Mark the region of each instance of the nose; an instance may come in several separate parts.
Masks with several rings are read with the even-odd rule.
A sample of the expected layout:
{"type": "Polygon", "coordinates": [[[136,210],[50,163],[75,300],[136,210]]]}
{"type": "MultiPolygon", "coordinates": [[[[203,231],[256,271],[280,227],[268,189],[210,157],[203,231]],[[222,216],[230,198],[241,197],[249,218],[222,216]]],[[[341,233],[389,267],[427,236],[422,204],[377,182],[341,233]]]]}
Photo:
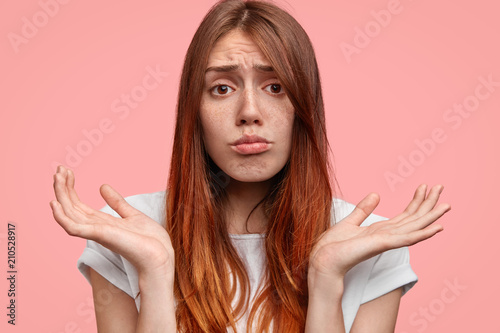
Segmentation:
{"type": "Polygon", "coordinates": [[[240,96],[239,107],[239,111],[237,115],[236,121],[236,125],[253,125],[251,124],[262,125],[263,120],[260,107],[258,98],[256,92],[251,89],[244,89],[240,96]]]}

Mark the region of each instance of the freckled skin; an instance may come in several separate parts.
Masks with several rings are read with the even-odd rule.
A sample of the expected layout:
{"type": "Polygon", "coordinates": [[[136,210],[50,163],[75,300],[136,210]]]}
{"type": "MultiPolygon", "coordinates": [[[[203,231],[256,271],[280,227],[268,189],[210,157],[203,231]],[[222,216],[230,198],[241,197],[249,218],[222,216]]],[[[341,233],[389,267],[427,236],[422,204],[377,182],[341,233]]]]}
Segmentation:
{"type": "Polygon", "coordinates": [[[271,66],[269,62],[258,47],[248,35],[238,30],[233,30],[218,41],[214,46],[210,54],[207,68],[216,66],[239,65],[237,70],[230,72],[207,71],[205,78],[205,86],[201,101],[200,112],[206,150],[217,165],[234,180],[241,182],[262,182],[270,179],[283,168],[290,156],[294,109],[283,89],[278,86],[279,82],[274,72],[263,71],[253,67],[257,65],[271,66]],[[242,155],[231,148],[231,143],[245,135],[257,134],[270,142],[270,149],[258,154],[242,155]]]}

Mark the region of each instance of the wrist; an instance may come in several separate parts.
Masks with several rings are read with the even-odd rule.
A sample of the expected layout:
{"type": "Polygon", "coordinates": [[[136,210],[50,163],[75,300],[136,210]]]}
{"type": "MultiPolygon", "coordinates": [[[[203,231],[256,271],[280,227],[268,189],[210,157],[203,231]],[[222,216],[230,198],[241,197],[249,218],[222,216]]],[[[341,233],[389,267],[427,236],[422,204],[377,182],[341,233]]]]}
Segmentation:
{"type": "Polygon", "coordinates": [[[344,283],[343,276],[333,276],[319,273],[313,270],[308,273],[308,306],[305,333],[330,332],[345,332],[344,319],[342,309],[342,301],[344,289],[344,283]]]}
{"type": "Polygon", "coordinates": [[[342,298],[344,290],[344,276],[339,274],[325,274],[317,271],[311,268],[308,273],[308,277],[307,279],[309,295],[315,296],[317,295],[324,296],[330,299],[335,298],[342,298]]]}
{"type": "Polygon", "coordinates": [[[154,289],[160,286],[170,286],[173,290],[174,276],[174,269],[167,266],[163,266],[152,269],[142,270],[138,271],[138,279],[139,289],[143,290],[151,288],[154,289]]]}

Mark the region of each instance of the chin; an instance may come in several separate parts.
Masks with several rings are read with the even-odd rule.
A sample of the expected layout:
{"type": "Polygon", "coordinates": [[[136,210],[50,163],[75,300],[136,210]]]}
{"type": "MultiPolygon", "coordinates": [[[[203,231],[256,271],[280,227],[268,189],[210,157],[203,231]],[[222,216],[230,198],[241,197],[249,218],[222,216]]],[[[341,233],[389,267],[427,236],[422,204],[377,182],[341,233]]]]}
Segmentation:
{"type": "Polygon", "coordinates": [[[267,181],[274,177],[279,171],[279,169],[275,172],[267,170],[263,172],[264,171],[258,170],[243,170],[245,171],[231,172],[227,172],[226,174],[233,179],[240,182],[252,183],[256,183],[263,182],[267,181]]]}
{"type": "Polygon", "coordinates": [[[251,161],[232,163],[221,163],[223,167],[222,169],[219,164],[214,162],[221,171],[231,179],[237,182],[246,183],[260,183],[269,181],[279,173],[287,162],[279,163],[282,161],[271,161],[261,160],[259,161],[251,161]]]}
{"type": "Polygon", "coordinates": [[[267,181],[271,179],[274,175],[264,176],[266,175],[254,175],[256,176],[245,174],[247,175],[241,175],[229,176],[233,179],[240,182],[251,183],[258,183],[267,181]]]}

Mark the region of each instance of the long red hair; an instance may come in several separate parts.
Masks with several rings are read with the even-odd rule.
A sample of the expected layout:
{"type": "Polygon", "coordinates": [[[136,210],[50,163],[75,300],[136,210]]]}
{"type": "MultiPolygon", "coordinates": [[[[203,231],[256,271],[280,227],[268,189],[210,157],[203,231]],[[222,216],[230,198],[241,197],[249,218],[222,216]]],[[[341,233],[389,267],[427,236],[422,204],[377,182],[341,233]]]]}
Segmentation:
{"type": "Polygon", "coordinates": [[[223,212],[226,198],[224,189],[229,179],[211,160],[204,148],[199,110],[208,58],[212,47],[218,39],[233,29],[240,29],[249,34],[269,61],[295,110],[290,159],[282,170],[273,178],[274,184],[262,202],[268,221],[265,242],[267,264],[266,285],[252,305],[247,330],[262,332],[269,330],[271,322],[275,332],[300,332],[304,330],[307,307],[307,271],[309,254],[318,237],[330,226],[334,178],[330,169],[323,102],[319,73],[312,45],[305,31],[287,12],[267,2],[230,0],[217,3],[204,18],[195,34],[187,52],[180,82],[176,118],[176,124],[166,202],[166,227],[174,247],[176,268],[174,291],[177,302],[176,315],[179,328],[182,332],[226,332],[228,326],[235,330],[235,323],[249,305],[249,285],[247,273],[229,237],[223,212]],[[238,285],[241,296],[232,307],[238,285]]]}

